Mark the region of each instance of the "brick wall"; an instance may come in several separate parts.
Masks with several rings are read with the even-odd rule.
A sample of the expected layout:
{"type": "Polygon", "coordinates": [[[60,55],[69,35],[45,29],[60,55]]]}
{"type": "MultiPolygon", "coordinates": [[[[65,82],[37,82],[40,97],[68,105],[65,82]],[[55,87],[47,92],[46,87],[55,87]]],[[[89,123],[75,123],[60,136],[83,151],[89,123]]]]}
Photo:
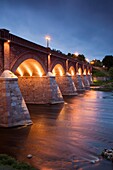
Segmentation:
{"type": "Polygon", "coordinates": [[[54,77],[49,77],[45,76],[43,77],[19,77],[18,79],[18,83],[23,96],[26,102],[27,103],[38,104],[57,103],[61,103],[63,102],[63,98],[59,88],[58,85],[57,85],[54,77]]]}
{"type": "Polygon", "coordinates": [[[56,76],[56,79],[55,77],[57,84],[58,84],[61,91],[62,95],[77,95],[77,94],[76,90],[77,92],[74,82],[72,80],[71,76],[56,76]]]}

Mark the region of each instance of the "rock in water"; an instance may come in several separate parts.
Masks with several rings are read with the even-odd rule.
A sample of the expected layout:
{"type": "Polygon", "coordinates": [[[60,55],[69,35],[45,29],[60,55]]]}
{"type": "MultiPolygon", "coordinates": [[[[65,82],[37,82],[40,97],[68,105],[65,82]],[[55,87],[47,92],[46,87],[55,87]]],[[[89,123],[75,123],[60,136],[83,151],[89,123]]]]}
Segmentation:
{"type": "Polygon", "coordinates": [[[31,159],[32,157],[31,153],[30,155],[29,153],[27,156],[28,159],[31,159]]]}

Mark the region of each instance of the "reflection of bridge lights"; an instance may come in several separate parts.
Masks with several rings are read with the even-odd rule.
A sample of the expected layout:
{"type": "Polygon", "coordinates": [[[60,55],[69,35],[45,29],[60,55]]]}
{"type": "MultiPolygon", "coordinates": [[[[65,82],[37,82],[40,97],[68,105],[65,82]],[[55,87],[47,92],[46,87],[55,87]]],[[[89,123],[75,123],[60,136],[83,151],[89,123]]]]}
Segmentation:
{"type": "Polygon", "coordinates": [[[17,68],[17,73],[21,76],[23,76],[23,73],[20,67],[17,68]]]}

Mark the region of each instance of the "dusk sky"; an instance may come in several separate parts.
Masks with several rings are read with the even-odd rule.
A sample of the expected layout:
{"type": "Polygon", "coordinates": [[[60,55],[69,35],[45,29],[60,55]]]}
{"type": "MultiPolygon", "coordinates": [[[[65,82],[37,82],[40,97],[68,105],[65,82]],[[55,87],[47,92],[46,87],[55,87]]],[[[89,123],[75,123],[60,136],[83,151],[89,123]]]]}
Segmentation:
{"type": "Polygon", "coordinates": [[[10,30],[11,33],[24,38],[28,40],[32,41],[43,46],[46,46],[45,35],[50,35],[52,39],[51,40],[50,45],[51,49],[56,49],[61,51],[66,54],[69,52],[72,53],[79,52],[77,53],[84,54],[90,61],[95,58],[102,60],[105,55],[113,55],[113,0],[30,0],[32,1],[26,0],[0,0],[0,28],[4,28],[10,30]]]}

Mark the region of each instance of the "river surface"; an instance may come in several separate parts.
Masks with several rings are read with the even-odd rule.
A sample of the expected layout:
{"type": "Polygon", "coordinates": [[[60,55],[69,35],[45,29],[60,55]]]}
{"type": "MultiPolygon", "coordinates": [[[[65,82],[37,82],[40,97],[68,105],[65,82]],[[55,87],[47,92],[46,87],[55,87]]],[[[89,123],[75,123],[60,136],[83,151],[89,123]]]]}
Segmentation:
{"type": "Polygon", "coordinates": [[[33,124],[32,126],[25,127],[11,128],[5,129],[0,127],[0,153],[6,153],[11,155],[22,161],[26,161],[33,165],[36,169],[45,170],[91,170],[113,170],[113,162],[105,160],[99,156],[104,148],[113,148],[113,92],[105,92],[95,91],[91,90],[77,96],[73,97],[65,97],[65,104],[55,105],[28,105],[28,106],[33,124]],[[34,156],[30,159],[26,158],[28,154],[32,154],[34,156]],[[99,159],[94,165],[91,161],[99,159]]]}

